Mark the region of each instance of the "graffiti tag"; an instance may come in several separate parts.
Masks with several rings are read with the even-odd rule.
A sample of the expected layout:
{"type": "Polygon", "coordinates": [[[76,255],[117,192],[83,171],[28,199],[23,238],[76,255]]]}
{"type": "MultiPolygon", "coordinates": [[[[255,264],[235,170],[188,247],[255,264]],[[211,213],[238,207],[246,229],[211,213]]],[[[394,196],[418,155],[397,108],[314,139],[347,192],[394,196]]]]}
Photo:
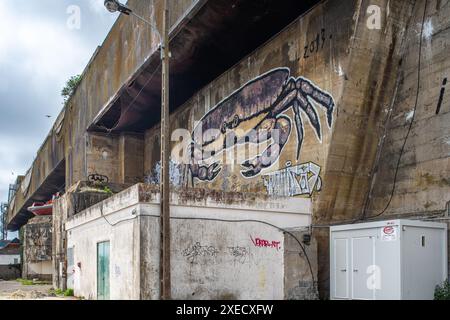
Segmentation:
{"type": "Polygon", "coordinates": [[[254,238],[250,236],[251,239],[255,247],[266,248],[273,248],[277,250],[280,250],[281,248],[281,242],[277,241],[272,241],[264,240],[259,238],[253,239],[254,238]]]}
{"type": "MultiPolygon", "coordinates": [[[[304,52],[304,59],[308,59],[312,53],[313,54],[319,52],[319,50],[323,49],[327,39],[326,34],[326,29],[321,29],[321,32],[317,34],[315,38],[310,42],[305,45],[304,52]]],[[[330,34],[329,38],[331,39],[332,37],[330,34]]]]}
{"type": "Polygon", "coordinates": [[[96,174],[92,174],[88,176],[88,181],[92,183],[108,183],[110,178],[104,175],[96,174]]]}
{"type": "MultiPolygon", "coordinates": [[[[175,187],[181,187],[184,179],[183,166],[171,160],[170,159],[169,166],[169,179],[171,185],[175,187]]],[[[161,161],[158,161],[154,167],[151,173],[145,177],[145,183],[156,185],[159,185],[161,181],[161,161]]]]}
{"type": "Polygon", "coordinates": [[[237,246],[235,247],[230,247],[228,248],[231,255],[234,259],[235,261],[240,263],[242,264],[246,262],[246,259],[249,254],[249,249],[244,247],[237,246]]]}
{"type": "Polygon", "coordinates": [[[187,248],[182,252],[183,256],[187,258],[190,263],[192,264],[196,262],[198,257],[216,257],[219,252],[219,250],[213,246],[202,246],[201,243],[197,242],[197,243],[187,248]]]}
{"type": "Polygon", "coordinates": [[[296,166],[292,166],[288,162],[286,168],[272,173],[267,174],[262,177],[269,196],[289,197],[305,195],[312,196],[314,190],[320,192],[322,187],[322,181],[320,175],[321,167],[311,162],[309,163],[303,164],[296,166]]]}

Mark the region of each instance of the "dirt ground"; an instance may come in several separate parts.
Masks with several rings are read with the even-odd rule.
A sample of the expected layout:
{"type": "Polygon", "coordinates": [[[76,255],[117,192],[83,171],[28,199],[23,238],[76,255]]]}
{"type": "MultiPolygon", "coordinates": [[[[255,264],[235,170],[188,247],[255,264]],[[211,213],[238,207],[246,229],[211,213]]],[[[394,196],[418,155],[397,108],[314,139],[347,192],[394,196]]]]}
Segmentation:
{"type": "Polygon", "coordinates": [[[76,298],[70,297],[68,298],[64,297],[60,297],[50,293],[51,285],[23,285],[17,281],[4,281],[0,280],[0,300],[73,300],[76,298]]]}

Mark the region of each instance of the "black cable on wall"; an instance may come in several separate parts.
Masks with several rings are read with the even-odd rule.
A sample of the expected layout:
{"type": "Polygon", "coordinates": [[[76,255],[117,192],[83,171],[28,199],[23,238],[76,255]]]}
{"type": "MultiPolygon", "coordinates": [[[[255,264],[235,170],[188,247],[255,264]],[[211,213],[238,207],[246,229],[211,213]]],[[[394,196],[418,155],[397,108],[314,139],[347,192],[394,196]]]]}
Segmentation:
{"type": "MultiPolygon", "coordinates": [[[[389,198],[388,202],[384,209],[379,213],[375,215],[368,218],[369,219],[374,219],[379,217],[386,213],[389,208],[391,204],[397,187],[398,177],[400,166],[411,131],[414,124],[418,106],[420,91],[421,77],[422,55],[423,39],[425,23],[427,11],[428,3],[429,0],[425,0],[420,36],[419,45],[418,65],[417,72],[417,84],[415,100],[413,115],[411,122],[408,128],[407,134],[403,143],[398,161],[396,166],[394,178],[393,185],[389,198]]],[[[367,207],[364,210],[363,215],[361,220],[365,220],[367,207]]]]}

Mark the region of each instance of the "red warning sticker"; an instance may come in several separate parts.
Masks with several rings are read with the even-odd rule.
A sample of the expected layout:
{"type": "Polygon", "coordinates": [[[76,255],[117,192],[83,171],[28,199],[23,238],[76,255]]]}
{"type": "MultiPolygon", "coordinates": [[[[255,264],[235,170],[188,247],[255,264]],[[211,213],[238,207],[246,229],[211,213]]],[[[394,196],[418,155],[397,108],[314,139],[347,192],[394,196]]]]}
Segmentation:
{"type": "Polygon", "coordinates": [[[397,240],[398,228],[399,227],[393,226],[387,226],[382,228],[381,237],[381,241],[395,241],[397,240]]]}

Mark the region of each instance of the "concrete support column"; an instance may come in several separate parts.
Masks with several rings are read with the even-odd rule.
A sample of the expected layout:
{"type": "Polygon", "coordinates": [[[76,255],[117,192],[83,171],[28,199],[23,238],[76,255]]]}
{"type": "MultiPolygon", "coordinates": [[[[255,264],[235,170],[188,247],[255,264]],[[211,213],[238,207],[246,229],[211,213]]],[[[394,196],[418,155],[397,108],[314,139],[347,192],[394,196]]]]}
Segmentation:
{"type": "Polygon", "coordinates": [[[119,139],[119,152],[120,174],[119,183],[129,183],[133,184],[143,182],[144,176],[144,138],[142,135],[126,134],[122,134],[119,139]]]}

